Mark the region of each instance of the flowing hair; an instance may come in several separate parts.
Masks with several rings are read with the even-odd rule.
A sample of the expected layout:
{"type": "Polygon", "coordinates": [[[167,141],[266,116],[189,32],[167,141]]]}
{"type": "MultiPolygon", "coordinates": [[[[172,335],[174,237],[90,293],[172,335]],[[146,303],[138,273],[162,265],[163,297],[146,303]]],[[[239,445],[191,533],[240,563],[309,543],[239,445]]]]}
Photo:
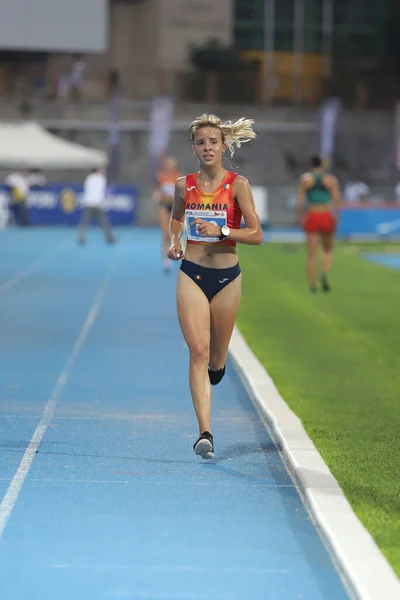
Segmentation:
{"type": "Polygon", "coordinates": [[[223,143],[226,143],[232,157],[235,151],[235,147],[240,148],[242,144],[256,138],[256,134],[253,130],[252,126],[255,121],[251,119],[241,118],[236,121],[227,121],[223,123],[219,117],[213,114],[202,113],[202,115],[193,120],[189,128],[189,135],[193,144],[194,140],[195,132],[200,128],[208,126],[216,128],[221,131],[222,139],[223,143]]]}

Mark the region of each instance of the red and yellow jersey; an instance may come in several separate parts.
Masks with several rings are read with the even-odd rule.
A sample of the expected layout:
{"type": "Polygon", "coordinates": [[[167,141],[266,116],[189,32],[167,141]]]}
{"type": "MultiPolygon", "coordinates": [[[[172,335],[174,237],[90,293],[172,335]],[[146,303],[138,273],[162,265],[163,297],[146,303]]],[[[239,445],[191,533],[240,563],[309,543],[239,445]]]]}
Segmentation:
{"type": "Polygon", "coordinates": [[[196,230],[196,226],[191,224],[196,217],[206,220],[218,226],[226,225],[232,229],[239,229],[242,218],[242,213],[238,205],[235,200],[233,188],[238,173],[228,172],[219,187],[213,192],[203,192],[198,189],[197,184],[197,179],[198,173],[191,174],[186,176],[186,185],[184,202],[187,227],[187,244],[216,243],[228,246],[236,247],[236,242],[229,240],[220,240],[216,237],[205,238],[200,236],[196,230]]]}
{"type": "Polygon", "coordinates": [[[176,180],[181,176],[180,172],[176,171],[171,173],[167,172],[162,172],[158,173],[157,178],[160,187],[160,191],[163,196],[172,200],[174,196],[174,192],[176,180]]]}

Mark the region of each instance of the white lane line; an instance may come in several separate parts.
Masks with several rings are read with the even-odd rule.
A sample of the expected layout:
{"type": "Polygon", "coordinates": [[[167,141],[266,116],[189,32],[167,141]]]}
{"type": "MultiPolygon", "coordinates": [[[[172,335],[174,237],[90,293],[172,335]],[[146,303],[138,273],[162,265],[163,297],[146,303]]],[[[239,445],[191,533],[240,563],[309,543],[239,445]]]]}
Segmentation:
{"type": "Polygon", "coordinates": [[[33,263],[28,267],[19,273],[13,276],[1,284],[0,285],[0,294],[8,290],[12,287],[18,283],[23,280],[46,264],[52,261],[57,255],[68,247],[72,246],[72,242],[68,241],[60,246],[53,252],[52,252],[50,257],[38,260],[33,263]]]}
{"type": "Polygon", "coordinates": [[[113,262],[101,284],[85,321],[69,357],[57,381],[49,399],[46,404],[40,421],[31,439],[14,476],[0,504],[0,542],[10,516],[18,499],[19,494],[31,467],[38,448],[55,412],[57,402],[69,378],[72,368],[77,357],[83,346],[89,332],[97,316],[100,306],[110,282],[111,275],[114,270],[116,265],[116,261],[113,262]]]}
{"type": "MultiPolygon", "coordinates": [[[[84,484],[131,484],[137,482],[138,480],[145,485],[155,485],[160,486],[171,485],[176,486],[176,480],[168,481],[153,481],[144,478],[147,474],[134,474],[131,480],[101,480],[79,479],[61,479],[33,478],[29,480],[38,483],[58,483],[63,484],[67,483],[84,484]]],[[[232,483],[216,482],[214,479],[212,482],[198,481],[199,482],[187,481],[180,482],[180,485],[197,486],[211,486],[226,487],[263,488],[294,488],[294,485],[286,484],[263,484],[238,482],[234,484],[232,483]]],[[[10,482],[12,478],[0,478],[0,481],[10,482]]]]}
{"type": "MultiPolygon", "coordinates": [[[[114,480],[116,481],[110,480],[101,480],[71,479],[51,479],[31,478],[30,481],[38,483],[59,483],[63,484],[68,483],[72,483],[95,484],[114,484],[121,485],[130,483],[130,481],[120,480],[122,481],[114,480]]],[[[0,481],[11,481],[11,478],[0,478],[0,481]]]]}
{"type": "MultiPolygon", "coordinates": [[[[108,414],[96,416],[88,415],[69,415],[65,416],[59,415],[53,419],[55,422],[68,420],[81,421],[134,421],[142,420],[162,422],[169,422],[176,423],[176,415],[167,416],[152,414],[154,415],[130,414],[124,414],[108,414]]],[[[0,414],[0,423],[2,419],[6,420],[27,419],[35,419],[40,418],[40,415],[30,414],[0,414]]],[[[183,416],[179,415],[180,422],[182,422],[183,416]]],[[[191,434],[189,438],[194,437],[191,434]]],[[[0,412],[1,410],[1,403],[0,405],[0,412]]],[[[219,419],[213,419],[216,421],[219,419]]]]}
{"type": "Polygon", "coordinates": [[[341,489],[306,432],[299,418],[293,413],[280,395],[273,381],[247,344],[236,327],[230,344],[230,356],[237,372],[267,429],[281,454],[290,474],[299,487],[299,491],[311,516],[333,557],[352,597],[358,600],[400,600],[400,583],[394,572],[369,533],[358,519],[341,489]]]}

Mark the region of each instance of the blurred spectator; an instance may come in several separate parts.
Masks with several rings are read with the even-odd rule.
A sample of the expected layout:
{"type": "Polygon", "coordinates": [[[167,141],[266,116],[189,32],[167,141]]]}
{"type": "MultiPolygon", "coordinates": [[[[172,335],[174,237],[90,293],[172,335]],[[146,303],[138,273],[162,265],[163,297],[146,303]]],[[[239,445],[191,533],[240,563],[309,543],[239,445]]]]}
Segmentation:
{"type": "Polygon", "coordinates": [[[76,101],[81,100],[82,96],[82,91],[84,78],[84,74],[87,67],[87,62],[82,56],[78,56],[75,61],[73,65],[72,70],[70,77],[70,84],[72,99],[76,101]]]}
{"type": "Polygon", "coordinates": [[[28,118],[32,111],[32,102],[31,104],[32,96],[32,87],[30,82],[28,78],[24,78],[21,85],[20,98],[19,109],[21,118],[28,118]]]}
{"type": "Polygon", "coordinates": [[[9,207],[14,215],[16,224],[22,226],[29,226],[29,218],[26,204],[29,188],[28,179],[23,171],[15,171],[6,177],[5,184],[9,191],[10,197],[10,202],[9,207]]]}
{"type": "Polygon", "coordinates": [[[47,86],[47,75],[44,68],[40,66],[36,66],[33,70],[32,75],[32,93],[34,97],[44,98],[47,86]]]}
{"type": "Polygon", "coordinates": [[[359,179],[357,179],[348,182],[345,187],[343,195],[346,202],[353,203],[357,203],[361,202],[366,201],[370,190],[369,186],[365,183],[359,179]]]}
{"type": "Polygon", "coordinates": [[[120,88],[120,74],[117,69],[113,68],[108,71],[107,76],[107,95],[109,99],[120,93],[121,89],[120,88]]]}
{"type": "Polygon", "coordinates": [[[52,100],[57,99],[58,95],[58,89],[60,73],[60,65],[57,63],[50,63],[47,68],[47,80],[48,84],[47,95],[47,99],[52,100]]]}
{"type": "Polygon", "coordinates": [[[108,243],[111,244],[116,243],[108,219],[105,213],[104,206],[107,190],[107,181],[104,167],[96,168],[85,179],[82,199],[83,213],[81,221],[79,225],[78,238],[78,243],[81,245],[85,244],[86,238],[87,228],[93,217],[98,221],[102,228],[108,243]]]}
{"type": "Polygon", "coordinates": [[[70,91],[70,76],[65,69],[61,69],[57,81],[57,98],[64,101],[68,99],[70,91]]]}

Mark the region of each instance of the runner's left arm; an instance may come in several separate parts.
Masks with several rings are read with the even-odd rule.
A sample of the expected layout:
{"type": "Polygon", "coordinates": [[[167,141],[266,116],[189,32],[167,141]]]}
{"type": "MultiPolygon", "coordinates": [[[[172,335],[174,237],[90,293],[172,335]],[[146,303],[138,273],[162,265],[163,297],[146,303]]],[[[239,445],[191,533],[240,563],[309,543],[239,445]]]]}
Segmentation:
{"type": "Polygon", "coordinates": [[[254,200],[250,184],[246,178],[242,176],[238,176],[235,181],[233,190],[235,198],[241,210],[245,223],[246,227],[238,229],[231,229],[230,235],[226,238],[232,241],[249,245],[260,245],[263,240],[263,234],[257,212],[255,207],[254,200]]]}

